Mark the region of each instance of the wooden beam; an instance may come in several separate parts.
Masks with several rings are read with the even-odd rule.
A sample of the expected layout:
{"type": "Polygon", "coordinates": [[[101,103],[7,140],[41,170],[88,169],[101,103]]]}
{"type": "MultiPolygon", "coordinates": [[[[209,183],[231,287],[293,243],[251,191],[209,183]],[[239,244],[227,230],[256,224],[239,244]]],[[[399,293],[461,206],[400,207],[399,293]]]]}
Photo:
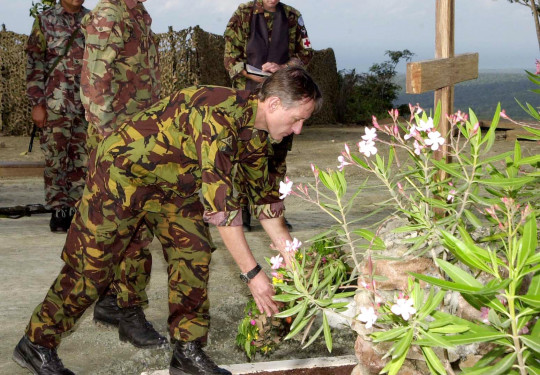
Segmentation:
{"type": "Polygon", "coordinates": [[[478,53],[467,53],[448,58],[411,62],[407,64],[406,93],[418,94],[429,91],[432,91],[451,86],[457,83],[478,78],[478,65],[479,57],[478,53]]]}

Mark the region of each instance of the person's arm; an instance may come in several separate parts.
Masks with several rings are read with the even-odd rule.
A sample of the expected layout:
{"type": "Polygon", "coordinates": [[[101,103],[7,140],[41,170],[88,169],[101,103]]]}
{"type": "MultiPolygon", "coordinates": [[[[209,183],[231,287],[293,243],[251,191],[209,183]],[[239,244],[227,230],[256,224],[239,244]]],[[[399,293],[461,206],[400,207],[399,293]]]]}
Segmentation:
{"type": "Polygon", "coordinates": [[[115,120],[117,115],[113,110],[113,102],[119,89],[114,81],[114,64],[119,53],[124,47],[123,33],[124,27],[121,17],[113,8],[104,7],[94,11],[84,20],[85,48],[81,79],[81,100],[85,110],[87,120],[92,124],[96,125],[101,136],[105,136],[111,133],[115,128],[115,120]]]}
{"type": "MultiPolygon", "coordinates": [[[[253,269],[257,263],[247,243],[242,226],[218,226],[218,230],[223,240],[225,245],[243,274],[253,269]]],[[[250,290],[259,310],[269,316],[279,311],[277,303],[272,298],[275,293],[271,281],[262,269],[247,285],[250,290]]]]}
{"type": "Polygon", "coordinates": [[[292,55],[288,63],[291,65],[300,65],[307,66],[311,60],[313,56],[313,48],[310,40],[308,36],[307,30],[304,23],[303,18],[300,12],[296,11],[296,16],[297,16],[295,24],[289,27],[293,27],[295,32],[290,34],[291,38],[294,33],[294,39],[290,41],[294,46],[294,48],[290,55],[292,55]]]}
{"type": "Polygon", "coordinates": [[[32,107],[31,117],[34,123],[41,128],[45,126],[47,118],[45,91],[45,72],[46,42],[45,37],[41,28],[40,16],[38,16],[33,25],[31,33],[28,39],[26,47],[27,61],[26,71],[27,91],[27,96],[32,107]]]}

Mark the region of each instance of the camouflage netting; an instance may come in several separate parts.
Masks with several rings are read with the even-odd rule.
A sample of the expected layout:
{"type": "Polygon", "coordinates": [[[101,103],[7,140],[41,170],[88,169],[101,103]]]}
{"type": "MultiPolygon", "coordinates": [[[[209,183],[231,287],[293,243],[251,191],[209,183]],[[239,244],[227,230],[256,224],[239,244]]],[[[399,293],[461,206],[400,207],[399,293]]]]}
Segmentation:
{"type": "MultiPolygon", "coordinates": [[[[230,80],[223,66],[224,41],[222,36],[206,32],[199,27],[195,26],[179,31],[173,31],[171,26],[167,33],[157,34],[160,56],[160,63],[162,82],[162,95],[167,96],[179,89],[195,84],[208,84],[224,86],[230,86],[230,80]]],[[[25,93],[25,77],[26,57],[24,51],[27,36],[3,30],[0,33],[0,67],[1,71],[0,82],[0,133],[7,135],[28,135],[32,129],[29,105],[25,93]]],[[[331,48],[315,52],[312,62],[307,68],[319,85],[323,93],[325,101],[322,110],[310,120],[309,124],[328,123],[336,123],[336,110],[335,105],[338,94],[338,76],[334,52],[331,48]]]]}

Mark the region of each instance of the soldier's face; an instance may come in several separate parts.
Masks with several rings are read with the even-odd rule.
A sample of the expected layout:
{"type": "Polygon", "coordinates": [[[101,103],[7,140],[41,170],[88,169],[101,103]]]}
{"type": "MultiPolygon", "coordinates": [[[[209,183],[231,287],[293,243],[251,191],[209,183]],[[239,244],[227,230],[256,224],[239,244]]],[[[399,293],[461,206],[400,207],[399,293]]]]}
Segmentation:
{"type": "Polygon", "coordinates": [[[268,11],[273,12],[276,10],[276,7],[280,0],[263,0],[263,8],[268,11]]]}
{"type": "Polygon", "coordinates": [[[283,107],[280,100],[278,99],[277,103],[270,104],[270,111],[267,120],[267,127],[270,135],[275,141],[280,141],[285,137],[291,134],[300,134],[304,123],[311,115],[315,108],[315,102],[311,99],[304,100],[296,102],[294,106],[287,108],[283,107]]]}
{"type": "Polygon", "coordinates": [[[84,2],[84,0],[60,0],[61,4],[64,9],[69,12],[72,13],[78,12],[81,8],[84,2]]]}

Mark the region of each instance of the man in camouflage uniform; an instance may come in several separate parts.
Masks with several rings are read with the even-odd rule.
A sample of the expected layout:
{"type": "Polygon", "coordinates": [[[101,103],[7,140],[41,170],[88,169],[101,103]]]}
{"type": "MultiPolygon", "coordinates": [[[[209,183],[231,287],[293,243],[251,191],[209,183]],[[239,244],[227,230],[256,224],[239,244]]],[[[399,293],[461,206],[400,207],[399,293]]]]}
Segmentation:
{"type": "Polygon", "coordinates": [[[79,94],[80,79],[84,46],[84,37],[80,31],[81,18],[89,11],[82,6],[85,0],[61,0],[58,4],[38,15],[35,21],[26,47],[27,57],[27,93],[32,109],[32,118],[36,126],[43,129],[40,140],[41,148],[45,155],[46,166],[44,171],[45,197],[47,205],[54,210],[50,222],[50,229],[54,232],[66,232],[73,216],[75,203],[80,199],[83,190],[87,159],[87,153],[85,149],[87,126],[79,94]]]}
{"type": "Polygon", "coordinates": [[[113,279],[113,268],[120,260],[133,232],[144,219],[161,243],[168,264],[169,282],[169,333],[176,342],[170,369],[170,374],[230,374],[220,368],[201,350],[207,339],[209,321],[209,305],[207,287],[211,248],[208,229],[203,220],[216,225],[225,244],[238,265],[259,309],[270,316],[278,311],[271,282],[256,262],[243,234],[239,202],[233,186],[236,170],[241,169],[247,185],[248,196],[270,238],[288,262],[290,254],[285,250],[285,241],[291,238],[282,218],[283,203],[279,196],[279,182],[270,178],[268,168],[270,142],[277,141],[292,133],[300,133],[304,121],[320,106],[322,98],[317,86],[302,68],[288,68],[275,74],[263,84],[258,93],[211,86],[186,88],[164,99],[134,117],[101,143],[91,158],[86,188],[66,241],[62,256],[66,264],[49,291],[43,303],[36,308],[24,335],[13,354],[25,366],[28,362],[20,353],[29,347],[55,358],[62,334],[72,328],[76,321],[113,279]]]}
{"type": "MultiPolygon", "coordinates": [[[[284,4],[277,0],[255,0],[240,5],[230,19],[224,34],[225,42],[224,65],[229,74],[235,88],[253,90],[263,81],[264,77],[248,73],[246,69],[246,63],[270,74],[287,66],[299,66],[306,65],[310,62],[313,53],[301,13],[294,8],[284,4]]],[[[274,145],[274,156],[270,170],[281,179],[286,175],[286,156],[292,145],[292,135],[287,137],[279,144],[274,145]]],[[[244,230],[251,231],[250,223],[251,215],[245,198],[243,202],[243,214],[244,230]]],[[[292,226],[286,221],[287,226],[292,230],[292,226]]],[[[243,186],[236,187],[241,190],[243,186]]]]}
{"type": "MultiPolygon", "coordinates": [[[[160,74],[157,48],[151,28],[151,18],[140,0],[100,0],[94,9],[83,20],[83,29],[86,39],[81,84],[81,96],[88,122],[89,148],[94,149],[99,141],[111,134],[120,124],[158,100],[160,93],[160,74]]],[[[94,311],[95,321],[119,327],[120,337],[136,346],[145,348],[163,346],[167,342],[166,338],[159,334],[146,319],[142,308],[148,301],[145,289],[149,281],[152,262],[149,246],[153,238],[152,232],[142,223],[135,231],[122,262],[116,270],[116,275],[112,284],[96,304],[94,311]]]]}

